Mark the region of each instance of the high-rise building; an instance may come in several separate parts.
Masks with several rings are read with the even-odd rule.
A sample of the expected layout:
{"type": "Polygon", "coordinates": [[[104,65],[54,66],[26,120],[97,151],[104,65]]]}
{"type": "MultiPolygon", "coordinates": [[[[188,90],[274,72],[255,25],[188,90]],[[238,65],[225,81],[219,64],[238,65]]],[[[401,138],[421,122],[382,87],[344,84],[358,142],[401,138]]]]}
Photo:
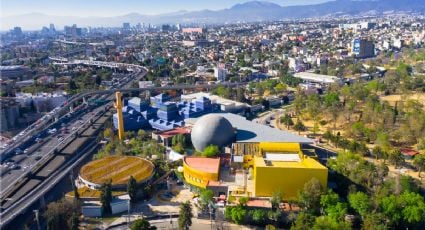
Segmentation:
{"type": "Polygon", "coordinates": [[[73,26],[65,26],[64,29],[66,35],[69,36],[75,37],[83,35],[82,34],[82,28],[78,28],[76,24],[73,24],[73,26]]]}
{"type": "Polygon", "coordinates": [[[126,22],[124,22],[123,25],[123,30],[130,30],[130,23],[126,22]]]}
{"type": "Polygon", "coordinates": [[[354,38],[352,42],[352,54],[353,54],[358,58],[366,58],[375,56],[375,46],[373,42],[364,38],[354,38]]]}
{"type": "Polygon", "coordinates": [[[49,32],[52,36],[53,35],[57,32],[56,31],[55,27],[53,23],[52,22],[49,26],[49,32]]]}
{"type": "Polygon", "coordinates": [[[15,27],[10,31],[12,35],[12,36],[19,37],[20,37],[24,34],[22,32],[22,28],[20,27],[15,27]]]}
{"type": "Polygon", "coordinates": [[[224,64],[223,63],[219,63],[214,69],[214,75],[217,79],[217,81],[222,82],[224,82],[226,79],[227,73],[227,69],[226,69],[224,64]]]}

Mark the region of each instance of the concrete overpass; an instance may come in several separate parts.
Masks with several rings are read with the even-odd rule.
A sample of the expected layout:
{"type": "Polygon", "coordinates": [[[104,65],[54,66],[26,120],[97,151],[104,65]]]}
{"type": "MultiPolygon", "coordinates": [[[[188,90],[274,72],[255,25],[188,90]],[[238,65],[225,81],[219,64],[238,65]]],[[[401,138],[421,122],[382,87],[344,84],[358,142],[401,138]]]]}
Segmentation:
{"type": "Polygon", "coordinates": [[[77,60],[79,59],[73,60],[69,60],[65,58],[51,57],[48,58],[52,60],[57,62],[52,63],[55,65],[82,65],[100,67],[104,67],[114,69],[120,69],[125,68],[129,70],[133,71],[136,69],[142,69],[143,67],[139,65],[133,64],[114,62],[95,61],[91,60],[77,60]]]}

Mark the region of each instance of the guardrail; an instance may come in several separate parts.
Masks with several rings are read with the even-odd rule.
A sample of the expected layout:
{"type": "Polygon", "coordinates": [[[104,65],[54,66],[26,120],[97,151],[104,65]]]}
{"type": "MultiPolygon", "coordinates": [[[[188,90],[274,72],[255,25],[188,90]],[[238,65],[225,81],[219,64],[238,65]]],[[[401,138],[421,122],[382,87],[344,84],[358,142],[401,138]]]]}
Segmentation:
{"type": "MultiPolygon", "coordinates": [[[[99,116],[95,114],[91,116],[85,121],[84,121],[82,125],[68,135],[64,140],[60,142],[56,145],[40,159],[40,161],[31,168],[28,168],[28,172],[24,174],[22,174],[11,183],[5,189],[4,188],[0,199],[2,203],[8,196],[9,196],[11,191],[8,190],[13,190],[17,187],[23,182],[22,179],[26,177],[29,173],[34,173],[47,163],[51,158],[55,156],[55,151],[58,151],[58,149],[62,144],[64,148],[67,145],[77,137],[78,133],[81,129],[85,129],[84,125],[89,124],[90,124],[90,120],[97,116],[96,121],[101,117],[101,115],[99,116]]],[[[108,105],[104,105],[105,108],[108,105]]]]}
{"type": "MultiPolygon", "coordinates": [[[[94,141],[89,145],[80,150],[78,150],[70,160],[61,167],[62,170],[57,170],[47,178],[52,178],[57,177],[53,182],[49,183],[49,179],[47,179],[41,183],[38,187],[42,187],[41,191],[35,189],[30,192],[9,207],[1,213],[1,217],[2,221],[0,227],[5,225],[12,220],[24,210],[37,200],[41,194],[43,194],[49,190],[55,185],[73,168],[85,158],[77,159],[83,154],[90,148],[93,147],[92,150],[99,145],[94,141]],[[12,210],[23,202],[25,199],[24,207],[21,207],[18,211],[14,212],[11,216],[4,217],[8,212],[12,210]],[[32,196],[38,191],[42,192],[37,196],[32,196]],[[78,160],[76,162],[72,163],[74,160],[78,160]],[[48,186],[42,186],[46,184],[48,186]],[[25,200],[29,198],[31,200],[25,200]]],[[[97,116],[96,121],[102,117],[105,113],[107,112],[103,110],[99,110],[103,112],[96,115],[96,113],[91,117],[97,116]]],[[[88,127],[85,127],[86,130],[90,128],[90,124],[88,127]]],[[[90,122],[89,118],[85,123],[90,122]]]]}

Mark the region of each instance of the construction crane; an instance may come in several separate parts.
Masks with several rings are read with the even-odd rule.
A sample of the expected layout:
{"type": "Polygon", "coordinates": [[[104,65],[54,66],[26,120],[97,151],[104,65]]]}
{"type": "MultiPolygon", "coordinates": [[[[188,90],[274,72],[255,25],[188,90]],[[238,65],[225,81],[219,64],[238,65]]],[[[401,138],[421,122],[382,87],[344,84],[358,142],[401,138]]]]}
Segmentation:
{"type": "Polygon", "coordinates": [[[115,107],[117,111],[118,123],[118,136],[119,140],[123,140],[124,138],[124,127],[122,109],[123,105],[122,104],[122,96],[121,92],[116,92],[116,101],[114,104],[115,107]]]}

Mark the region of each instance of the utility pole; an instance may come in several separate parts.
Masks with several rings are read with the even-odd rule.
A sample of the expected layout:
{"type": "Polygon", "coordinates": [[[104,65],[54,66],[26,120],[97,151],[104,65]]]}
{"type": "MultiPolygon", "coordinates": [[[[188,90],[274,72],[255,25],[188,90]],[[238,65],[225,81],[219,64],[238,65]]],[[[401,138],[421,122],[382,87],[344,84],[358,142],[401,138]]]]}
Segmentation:
{"type": "Polygon", "coordinates": [[[40,226],[39,215],[39,210],[37,209],[32,211],[35,213],[35,216],[37,224],[37,229],[40,230],[41,230],[40,226]]]}

